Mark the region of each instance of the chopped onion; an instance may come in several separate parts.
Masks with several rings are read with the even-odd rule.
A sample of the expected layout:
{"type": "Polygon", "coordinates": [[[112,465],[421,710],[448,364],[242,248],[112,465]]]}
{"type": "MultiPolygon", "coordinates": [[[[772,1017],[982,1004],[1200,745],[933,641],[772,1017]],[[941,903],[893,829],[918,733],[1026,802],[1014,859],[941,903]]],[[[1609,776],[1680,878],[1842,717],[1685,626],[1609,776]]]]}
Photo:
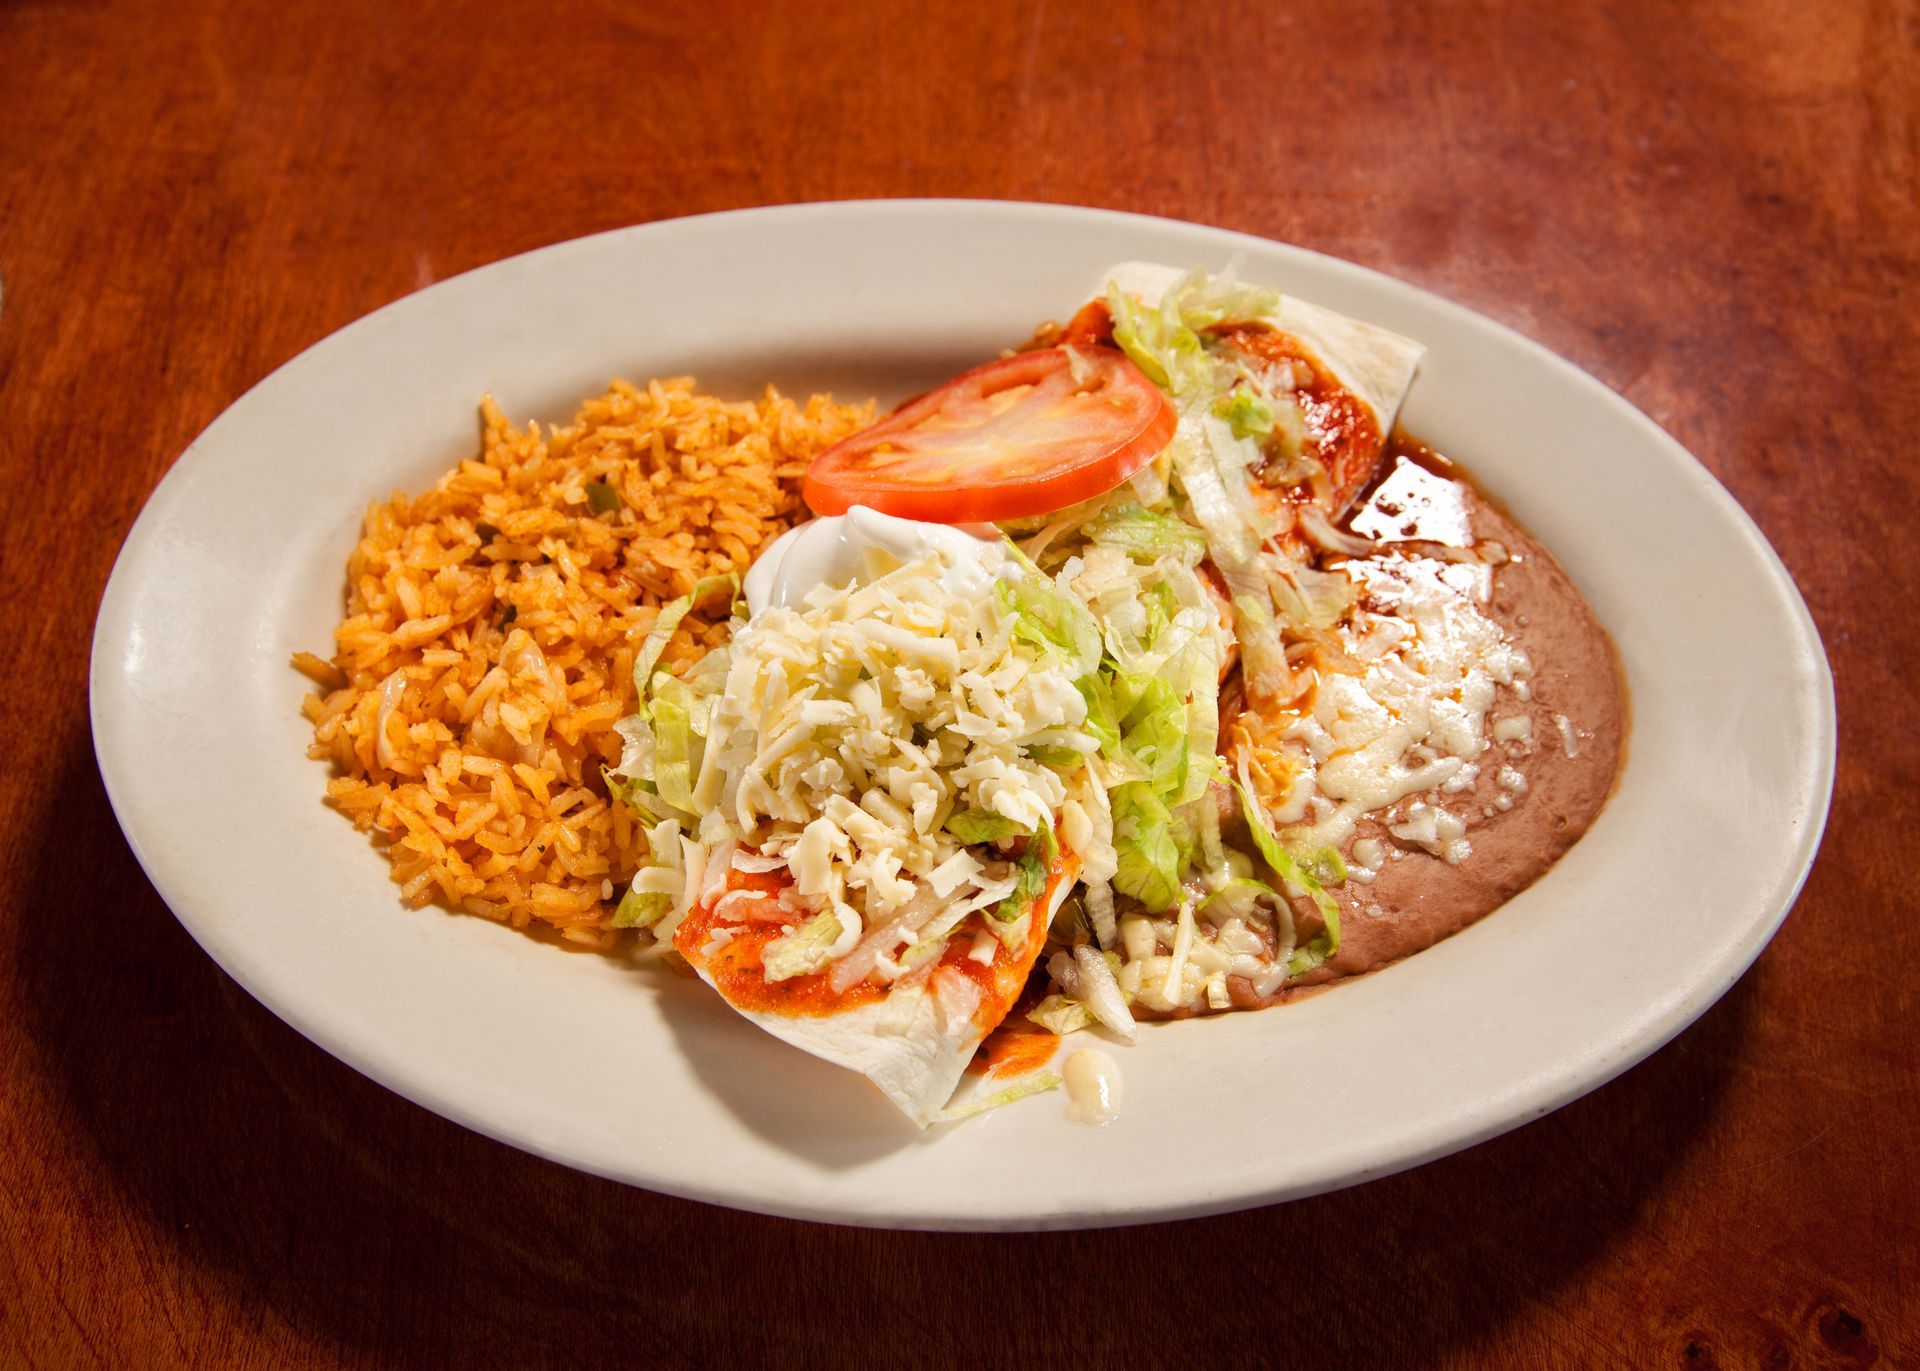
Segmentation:
{"type": "Polygon", "coordinates": [[[1106,881],[1088,882],[1084,889],[1083,903],[1092,920],[1094,934],[1102,949],[1112,949],[1117,939],[1117,926],[1111,887],[1106,881]]]}
{"type": "Polygon", "coordinates": [[[1162,991],[1163,998],[1171,1005],[1178,1006],[1185,1002],[1184,974],[1191,951],[1194,933],[1194,923],[1191,901],[1183,901],[1179,909],[1177,931],[1162,991]]]}
{"type": "Polygon", "coordinates": [[[857,946],[864,928],[860,915],[846,904],[836,902],[833,909],[834,916],[841,930],[839,935],[825,951],[829,960],[843,957],[857,946]]]}
{"type": "Polygon", "coordinates": [[[1078,972],[1079,992],[1078,997],[1101,1024],[1130,1044],[1135,1040],[1136,1026],[1110,965],[1103,954],[1093,947],[1084,944],[1074,947],[1072,959],[1078,972]]]}
{"type": "Polygon", "coordinates": [[[932,988],[938,1009],[950,1030],[971,1020],[981,1001],[980,985],[963,973],[946,967],[932,978],[932,988]]]}
{"type": "Polygon", "coordinates": [[[765,892],[751,889],[728,891],[715,902],[713,912],[716,919],[735,921],[754,919],[777,921],[783,917],[775,900],[765,892]],[[743,906],[764,904],[769,908],[765,911],[748,912],[743,906]]]}
{"type": "Polygon", "coordinates": [[[716,901],[726,892],[733,856],[738,844],[729,838],[714,844],[707,856],[699,902],[704,904],[716,901]]]}
{"type": "Polygon", "coordinates": [[[1309,542],[1325,551],[1358,557],[1369,557],[1380,551],[1380,545],[1373,541],[1336,528],[1323,508],[1315,504],[1309,503],[1299,509],[1298,526],[1309,542]]]}
{"type": "Polygon", "coordinates": [[[866,979],[882,953],[889,954],[907,935],[934,919],[940,905],[940,897],[930,888],[923,888],[894,918],[867,933],[855,947],[833,963],[829,975],[829,984],[834,993],[839,994],[866,979]]]}

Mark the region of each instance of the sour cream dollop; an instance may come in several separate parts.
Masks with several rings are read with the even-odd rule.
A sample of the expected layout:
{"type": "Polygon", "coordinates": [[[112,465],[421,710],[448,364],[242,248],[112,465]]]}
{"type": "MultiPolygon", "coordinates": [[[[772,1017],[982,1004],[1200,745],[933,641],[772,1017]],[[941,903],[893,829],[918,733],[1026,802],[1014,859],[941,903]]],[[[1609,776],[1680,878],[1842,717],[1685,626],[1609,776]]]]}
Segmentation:
{"type": "Polygon", "coordinates": [[[939,552],[946,553],[943,586],[952,593],[970,598],[989,594],[993,579],[985,564],[985,550],[1000,540],[992,525],[945,525],[905,519],[856,506],[843,515],[817,518],[787,531],[767,547],[748,569],[743,586],[751,615],[757,616],[770,607],[798,608],[815,588],[843,589],[857,581],[866,584],[906,564],[939,552]]]}
{"type": "Polygon", "coordinates": [[[1071,1054],[1065,1062],[1064,1075],[1069,1101],[1065,1116],[1070,1120],[1098,1126],[1112,1122],[1119,1115],[1121,1102],[1121,1079],[1119,1066],[1110,1055],[1097,1049],[1080,1049],[1071,1054]]]}

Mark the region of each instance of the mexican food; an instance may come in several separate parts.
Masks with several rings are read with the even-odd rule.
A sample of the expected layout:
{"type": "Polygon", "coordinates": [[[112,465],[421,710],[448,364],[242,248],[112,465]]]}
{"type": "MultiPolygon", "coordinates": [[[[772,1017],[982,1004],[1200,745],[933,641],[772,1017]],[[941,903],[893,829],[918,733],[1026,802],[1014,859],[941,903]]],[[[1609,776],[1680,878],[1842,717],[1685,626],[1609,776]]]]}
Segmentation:
{"type": "Polygon", "coordinates": [[[785,1041],[864,1075],[916,1123],[936,1121],[984,1038],[1005,1020],[1132,1041],[1139,1021],[1263,1007],[1411,955],[1492,910],[1544,873],[1597,817],[1619,764],[1626,704],[1608,638],[1554,560],[1447,460],[1395,428],[1422,349],[1389,331],[1228,278],[1138,262],[1114,268],[1074,316],[877,420],[815,396],[802,423],[775,424],[732,502],[719,465],[629,424],[582,466],[571,435],[547,471],[455,474],[474,502],[428,543],[454,567],[481,562],[486,574],[457,606],[388,588],[357,553],[356,602],[334,663],[304,663],[333,690],[308,702],[338,804],[395,848],[403,886],[494,917],[559,923],[566,935],[686,966],[746,1018],[785,1041]],[[707,525],[651,542],[648,519],[682,479],[708,490],[707,525]],[[549,593],[592,586],[592,617],[554,612],[549,593]],[[497,498],[547,485],[541,523],[497,498]],[[493,895],[500,882],[536,871],[519,905],[493,895]],[[376,650],[365,645],[374,606],[386,613],[376,650]]]}

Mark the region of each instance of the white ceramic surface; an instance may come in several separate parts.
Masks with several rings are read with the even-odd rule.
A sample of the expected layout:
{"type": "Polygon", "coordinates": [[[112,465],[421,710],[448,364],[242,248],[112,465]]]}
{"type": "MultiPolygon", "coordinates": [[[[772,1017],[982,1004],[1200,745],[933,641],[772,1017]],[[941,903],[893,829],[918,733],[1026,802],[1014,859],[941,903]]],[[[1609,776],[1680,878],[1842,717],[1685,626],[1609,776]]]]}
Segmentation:
{"type": "Polygon", "coordinates": [[[188,449],[153,495],[122,551],[95,627],[91,685],[95,748],[118,816],[152,882],[200,944],[251,993],[316,1043],[413,1101],[520,1148],[636,1185],[770,1213],[861,1224],[987,1229],[1089,1226],[1202,1214],[1325,1191],[1436,1158],[1541,1115],[1636,1063],[1699,1015],[1745,970],[1784,917],[1812,861],[1830,794],[1834,740],[1830,675],[1814,628],[1783,567],[1723,488],[1647,418],[1571,365],[1485,318],[1365,269],[1262,240],[1176,222],[1041,205],[931,201],[808,205],[671,221],[562,244],[475,271],[403,299],[310,348],[239,400],[188,449]],[[1378,975],[1278,1011],[1153,1027],[1123,1051],[1128,1111],[1100,1132],[1065,1123],[1057,1094],[922,1135],[862,1082],[756,1033],[700,985],[539,943],[478,919],[403,908],[376,852],[321,800],[326,771],[308,759],[293,650],[329,651],[348,553],[366,502],[399,486],[417,490],[476,445],[476,402],[490,390],[516,418],[558,419],[610,378],[692,373],[722,391],[819,385],[896,400],[1073,311],[1108,263],[1137,257],[1218,268],[1240,253],[1242,274],[1394,329],[1430,347],[1403,420],[1474,470],[1563,561],[1614,635],[1631,681],[1634,726],[1622,785],[1593,830],[1543,881],[1464,934],[1378,975]]]}

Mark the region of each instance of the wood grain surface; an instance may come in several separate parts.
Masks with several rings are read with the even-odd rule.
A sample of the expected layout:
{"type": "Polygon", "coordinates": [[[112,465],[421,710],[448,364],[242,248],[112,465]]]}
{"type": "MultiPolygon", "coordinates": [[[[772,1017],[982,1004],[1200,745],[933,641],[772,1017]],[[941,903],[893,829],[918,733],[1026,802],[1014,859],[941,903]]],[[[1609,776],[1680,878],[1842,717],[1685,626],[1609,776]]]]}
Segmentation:
{"type": "Polygon", "coordinates": [[[1920,534],[1920,12],[1913,1],[1418,5],[1371,0],[1206,4],[536,4],[119,5],[0,3],[0,640],[8,657],[0,770],[0,1361],[30,1366],[784,1364],[1847,1367],[1920,1365],[1920,851],[1920,636],[1913,607],[1920,534]],[[1688,445],[1754,516],[1803,588],[1833,660],[1842,729],[1838,786],[1823,855],[1781,934],[1724,1001],[1649,1062],[1557,1114],[1458,1156],[1338,1195],[1214,1220],[1082,1235],[967,1237],[850,1231],[725,1212],[577,1175],[472,1135],[354,1075],[249,1000],[200,953],[145,881],[111,815],[90,749],[85,685],[90,626],[118,545],[148,493],[193,436],[259,378],[343,323],[446,275],[578,234],[693,212],[789,201],[919,194],[1045,199],[1173,215],[1295,242],[1394,273],[1506,322],[1594,372],[1688,445]]]}

